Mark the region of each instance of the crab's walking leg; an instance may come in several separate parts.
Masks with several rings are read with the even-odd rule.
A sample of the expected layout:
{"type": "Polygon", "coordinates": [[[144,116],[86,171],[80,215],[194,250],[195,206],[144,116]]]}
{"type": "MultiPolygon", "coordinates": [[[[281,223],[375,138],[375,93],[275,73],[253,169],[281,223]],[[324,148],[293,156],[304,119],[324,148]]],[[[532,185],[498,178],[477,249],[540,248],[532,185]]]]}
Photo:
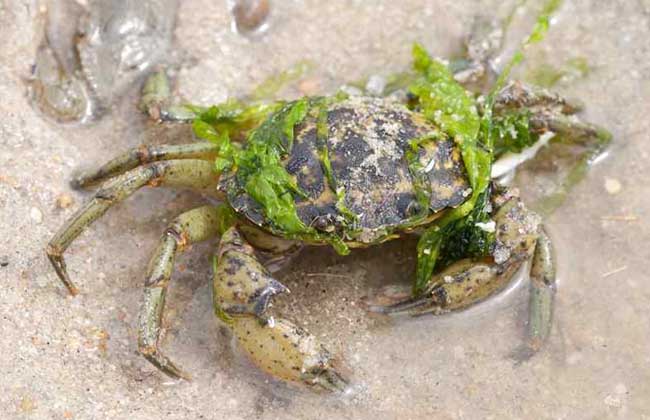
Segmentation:
{"type": "Polygon", "coordinates": [[[570,101],[545,89],[534,87],[518,82],[511,82],[500,91],[495,104],[495,113],[500,114],[523,109],[531,111],[530,126],[532,131],[541,134],[551,131],[556,136],[550,141],[581,145],[586,148],[579,156],[567,175],[552,192],[531,206],[535,211],[543,215],[548,215],[563,203],[571,189],[585,177],[589,168],[605,150],[609,144],[612,137],[610,133],[599,127],[581,120],[574,114],[582,110],[582,104],[570,101]]]}
{"type": "Polygon", "coordinates": [[[213,296],[216,315],[233,331],[242,347],[260,368],[278,378],[289,381],[298,381],[329,390],[343,390],[348,383],[332,365],[332,356],[313,336],[303,329],[284,319],[275,319],[266,314],[272,296],[279,293],[288,292],[287,288],[274,279],[255,257],[252,248],[244,239],[235,228],[231,228],[222,236],[215,260],[213,287],[213,296]]]}
{"type": "Polygon", "coordinates": [[[543,228],[542,228],[538,237],[530,273],[530,292],[529,315],[527,353],[532,354],[540,349],[542,345],[547,339],[551,330],[556,282],[555,264],[551,240],[543,228]]]}
{"type": "Polygon", "coordinates": [[[72,188],[85,188],[93,186],[103,182],[109,178],[117,176],[127,171],[148,163],[166,160],[196,159],[213,161],[217,154],[218,146],[212,143],[206,142],[196,142],[191,144],[150,146],[144,145],[131,149],[119,156],[111,160],[97,169],[86,171],[75,176],[71,182],[72,188]]]}
{"type": "Polygon", "coordinates": [[[159,70],[148,77],[143,86],[139,107],[144,112],[154,121],[160,121],[184,123],[192,122],[197,116],[191,108],[180,105],[171,105],[172,94],[169,79],[164,70],[159,70]]]}
{"type": "Polygon", "coordinates": [[[539,123],[543,123],[545,116],[549,116],[554,113],[558,114],[571,115],[581,111],[583,107],[582,103],[566,99],[561,96],[546,89],[529,85],[518,81],[509,81],[498,94],[495,103],[495,111],[498,113],[505,109],[533,109],[533,119],[539,123]]]}
{"type": "Polygon", "coordinates": [[[219,233],[223,233],[224,226],[228,223],[229,215],[229,209],[224,206],[203,206],[184,213],[177,217],[167,228],[161,238],[148,266],[145,279],[144,299],[139,320],[139,329],[138,350],[149,361],[169,376],[188,379],[188,375],[183,372],[159,351],[159,341],[162,330],[161,326],[165,299],[174,264],[176,254],[185,250],[192,244],[216,237],[219,233]]]}
{"type": "Polygon", "coordinates": [[[105,213],[110,207],[123,200],[145,185],[159,186],[187,187],[206,191],[209,187],[214,186],[218,176],[213,169],[213,165],[209,161],[197,160],[171,160],[151,163],[132,170],[120,176],[98,190],[92,198],[68,220],[49,242],[46,252],[59,277],[73,296],[78,293],[76,286],[71,281],[67,272],[63,254],[72,241],[89,225],[105,213]]]}

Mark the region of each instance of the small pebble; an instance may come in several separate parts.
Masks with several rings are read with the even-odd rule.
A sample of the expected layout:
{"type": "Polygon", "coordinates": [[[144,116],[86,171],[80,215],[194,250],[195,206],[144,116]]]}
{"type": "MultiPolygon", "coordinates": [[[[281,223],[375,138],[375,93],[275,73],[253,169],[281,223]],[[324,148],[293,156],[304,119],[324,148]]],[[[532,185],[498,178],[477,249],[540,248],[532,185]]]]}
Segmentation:
{"type": "Polygon", "coordinates": [[[0,255],[0,267],[5,267],[9,265],[9,257],[6,255],[0,255]]]}
{"type": "Polygon", "coordinates": [[[366,91],[371,95],[376,96],[381,96],[383,93],[386,85],[386,81],[384,77],[376,75],[372,75],[368,80],[365,87],[366,91]]]}
{"type": "Polygon", "coordinates": [[[35,402],[28,396],[24,396],[20,401],[19,407],[22,412],[26,413],[30,413],[34,411],[36,407],[35,402]]]}
{"type": "Polygon", "coordinates": [[[73,198],[70,194],[64,193],[60,195],[59,195],[56,200],[56,206],[61,209],[65,209],[70,207],[74,202],[73,198]]]}
{"type": "Polygon", "coordinates": [[[30,218],[36,223],[41,223],[43,219],[43,215],[41,211],[37,208],[33,206],[30,210],[30,218]]]}
{"type": "Polygon", "coordinates": [[[622,186],[620,182],[616,179],[610,178],[605,178],[605,182],[604,185],[605,189],[608,193],[613,195],[618,193],[622,190],[622,186]]]}
{"type": "Polygon", "coordinates": [[[241,32],[250,32],[260,27],[266,19],[270,10],[269,0],[236,0],[232,11],[237,29],[241,32]]]}

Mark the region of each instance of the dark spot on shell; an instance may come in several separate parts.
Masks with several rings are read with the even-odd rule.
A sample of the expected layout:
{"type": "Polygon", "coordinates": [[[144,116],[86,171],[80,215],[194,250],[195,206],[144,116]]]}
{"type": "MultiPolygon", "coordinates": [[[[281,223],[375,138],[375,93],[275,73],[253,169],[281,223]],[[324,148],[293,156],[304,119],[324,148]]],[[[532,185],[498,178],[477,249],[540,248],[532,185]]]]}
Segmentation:
{"type": "Polygon", "coordinates": [[[400,215],[405,218],[411,217],[417,214],[421,211],[420,204],[415,198],[415,195],[411,193],[401,193],[396,196],[396,202],[395,204],[400,215]]]}
{"type": "Polygon", "coordinates": [[[356,116],[355,110],[351,108],[342,107],[338,107],[338,108],[328,111],[328,119],[327,117],[329,127],[337,126],[339,123],[354,120],[356,116]]]}
{"type": "Polygon", "coordinates": [[[319,155],[319,148],[316,128],[302,125],[295,130],[300,134],[295,139],[293,148],[287,161],[285,167],[290,174],[295,175],[298,185],[307,195],[313,199],[317,199],[323,192],[325,188],[325,177],[319,155]],[[301,128],[306,131],[300,132],[301,128]]]}
{"type": "Polygon", "coordinates": [[[309,159],[305,156],[304,156],[293,154],[286,166],[287,171],[291,174],[295,174],[297,172],[307,163],[309,159]]]}
{"type": "Polygon", "coordinates": [[[369,154],[374,153],[365,140],[359,133],[350,129],[346,129],[343,136],[344,141],[332,148],[332,151],[338,156],[344,157],[345,167],[338,165],[338,171],[348,171],[359,166],[369,154]]]}
{"type": "Polygon", "coordinates": [[[430,209],[436,211],[446,207],[454,207],[464,202],[466,198],[465,194],[469,186],[460,154],[456,150],[456,146],[452,139],[441,139],[428,144],[424,148],[420,150],[420,162],[425,166],[433,159],[435,163],[432,168],[427,174],[431,187],[430,209]]]}
{"type": "Polygon", "coordinates": [[[324,220],[320,222],[324,227],[323,223],[327,222],[333,225],[335,224],[336,217],[338,214],[333,202],[331,205],[322,206],[308,205],[298,207],[297,210],[299,217],[309,225],[313,225],[317,219],[324,220]]]}

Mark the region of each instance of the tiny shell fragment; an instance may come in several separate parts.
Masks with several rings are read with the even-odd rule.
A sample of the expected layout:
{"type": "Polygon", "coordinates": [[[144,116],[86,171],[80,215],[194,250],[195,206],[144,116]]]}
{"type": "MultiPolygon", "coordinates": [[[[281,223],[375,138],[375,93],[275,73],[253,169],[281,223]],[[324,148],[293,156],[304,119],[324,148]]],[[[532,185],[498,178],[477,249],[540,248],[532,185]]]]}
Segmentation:
{"type": "Polygon", "coordinates": [[[36,223],[41,223],[43,219],[43,215],[41,211],[37,208],[33,206],[30,210],[30,218],[36,223]]]}
{"type": "Polygon", "coordinates": [[[56,200],[56,205],[58,208],[65,209],[70,207],[74,202],[74,200],[70,194],[64,193],[60,195],[59,195],[56,200]]]}
{"type": "Polygon", "coordinates": [[[604,185],[605,189],[609,194],[613,195],[617,194],[622,190],[622,186],[620,182],[616,179],[612,178],[605,178],[605,182],[604,185]]]}

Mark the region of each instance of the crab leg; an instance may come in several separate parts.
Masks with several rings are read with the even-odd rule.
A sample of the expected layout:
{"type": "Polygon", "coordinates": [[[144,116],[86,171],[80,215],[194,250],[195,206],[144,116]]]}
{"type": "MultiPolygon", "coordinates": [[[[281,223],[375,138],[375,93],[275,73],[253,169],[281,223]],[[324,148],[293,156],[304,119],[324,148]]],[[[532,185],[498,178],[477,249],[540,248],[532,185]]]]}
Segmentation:
{"type": "MultiPolygon", "coordinates": [[[[495,102],[495,111],[498,113],[505,109],[528,109],[535,108],[546,111],[546,114],[552,113],[571,115],[581,111],[583,107],[582,103],[569,100],[557,94],[545,89],[525,84],[519,81],[511,81],[500,91],[495,102]]],[[[538,111],[537,118],[538,120],[544,113],[538,111]]],[[[537,116],[533,112],[533,120],[537,116]]]]}
{"type": "Polygon", "coordinates": [[[146,185],[155,187],[160,186],[187,187],[201,190],[205,190],[214,185],[218,176],[213,169],[213,165],[209,161],[197,160],[172,160],[151,163],[132,170],[118,177],[98,190],[93,197],[66,222],[50,241],[46,250],[48,257],[59,277],[71,294],[76,295],[78,290],[69,277],[64,259],[63,254],[72,241],[89,225],[105,213],[110,207],[123,200],[142,187],[146,185]]]}
{"type": "MultiPolygon", "coordinates": [[[[481,301],[502,289],[510,282],[510,278],[521,265],[517,262],[501,265],[489,261],[479,262],[468,259],[456,262],[433,278],[432,286],[424,296],[410,299],[388,307],[371,307],[374,311],[386,313],[408,313],[415,316],[427,314],[443,314],[455,310],[461,310],[481,301]]],[[[527,340],[522,350],[517,352],[517,359],[526,359],[538,351],[550,335],[556,287],[555,280],[555,268],[551,242],[546,233],[542,229],[536,243],[530,274],[530,289],[527,340]]]]}
{"type": "Polygon", "coordinates": [[[182,105],[171,105],[172,96],[170,82],[164,70],[159,70],[148,77],[143,86],[139,108],[149,116],[153,121],[161,121],[181,123],[191,123],[196,117],[195,112],[191,109],[182,105]]]}
{"type": "Polygon", "coordinates": [[[585,148],[571,168],[568,174],[555,190],[531,206],[534,210],[543,215],[547,215],[551,213],[564,202],[570,190],[585,177],[589,168],[603,153],[611,140],[611,134],[605,130],[592,124],[581,121],[577,116],[573,115],[582,109],[582,104],[567,100],[547,90],[526,85],[520,82],[511,82],[500,91],[495,104],[495,110],[497,114],[506,111],[520,109],[532,110],[530,121],[531,130],[539,134],[550,132],[556,134],[550,142],[558,142],[581,145],[585,148]]]}
{"type": "Polygon", "coordinates": [[[524,351],[519,357],[529,357],[541,347],[550,334],[555,290],[555,268],[550,238],[539,224],[539,218],[535,213],[528,211],[517,197],[509,197],[507,192],[493,200],[498,209],[494,217],[496,224],[496,241],[494,255],[480,261],[466,259],[455,262],[433,277],[426,292],[421,295],[387,307],[375,306],[369,309],[378,312],[395,314],[406,313],[416,316],[429,313],[441,314],[456,310],[461,310],[481,301],[505,287],[524,262],[532,259],[530,274],[530,295],[528,327],[528,337],[524,351]]]}
{"type": "Polygon", "coordinates": [[[99,168],[78,174],[71,182],[72,187],[77,189],[90,187],[103,182],[110,178],[120,175],[125,172],[148,163],[166,160],[196,159],[212,161],[217,155],[218,146],[212,143],[206,142],[196,142],[192,143],[179,145],[167,145],[151,146],[143,145],[139,147],[133,148],[106,163],[99,168]]]}
{"type": "Polygon", "coordinates": [[[289,292],[287,288],[273,278],[255,257],[252,248],[243,238],[235,228],[230,228],[222,237],[216,256],[213,283],[213,298],[216,315],[233,331],[241,346],[261,369],[278,378],[289,381],[297,381],[331,391],[342,391],[347,385],[347,380],[332,366],[333,360],[329,352],[317,342],[316,338],[303,329],[284,319],[275,319],[267,314],[271,298],[276,294],[289,292]]]}
{"type": "Polygon", "coordinates": [[[148,266],[145,279],[144,298],[139,319],[138,338],[138,350],[144,357],[166,374],[172,377],[189,379],[189,376],[182,371],[160,352],[159,343],[162,330],[162,320],[166,294],[173,269],[175,258],[177,254],[187,249],[191,244],[211,239],[222,233],[225,225],[228,221],[228,209],[224,206],[203,206],[184,213],[177,217],[167,228],[161,238],[148,266]]]}
{"type": "Polygon", "coordinates": [[[556,289],[556,281],[555,264],[552,246],[550,239],[542,227],[536,246],[530,273],[530,297],[529,310],[528,339],[527,346],[531,353],[538,351],[541,346],[547,339],[551,330],[554,300],[556,289]]]}

